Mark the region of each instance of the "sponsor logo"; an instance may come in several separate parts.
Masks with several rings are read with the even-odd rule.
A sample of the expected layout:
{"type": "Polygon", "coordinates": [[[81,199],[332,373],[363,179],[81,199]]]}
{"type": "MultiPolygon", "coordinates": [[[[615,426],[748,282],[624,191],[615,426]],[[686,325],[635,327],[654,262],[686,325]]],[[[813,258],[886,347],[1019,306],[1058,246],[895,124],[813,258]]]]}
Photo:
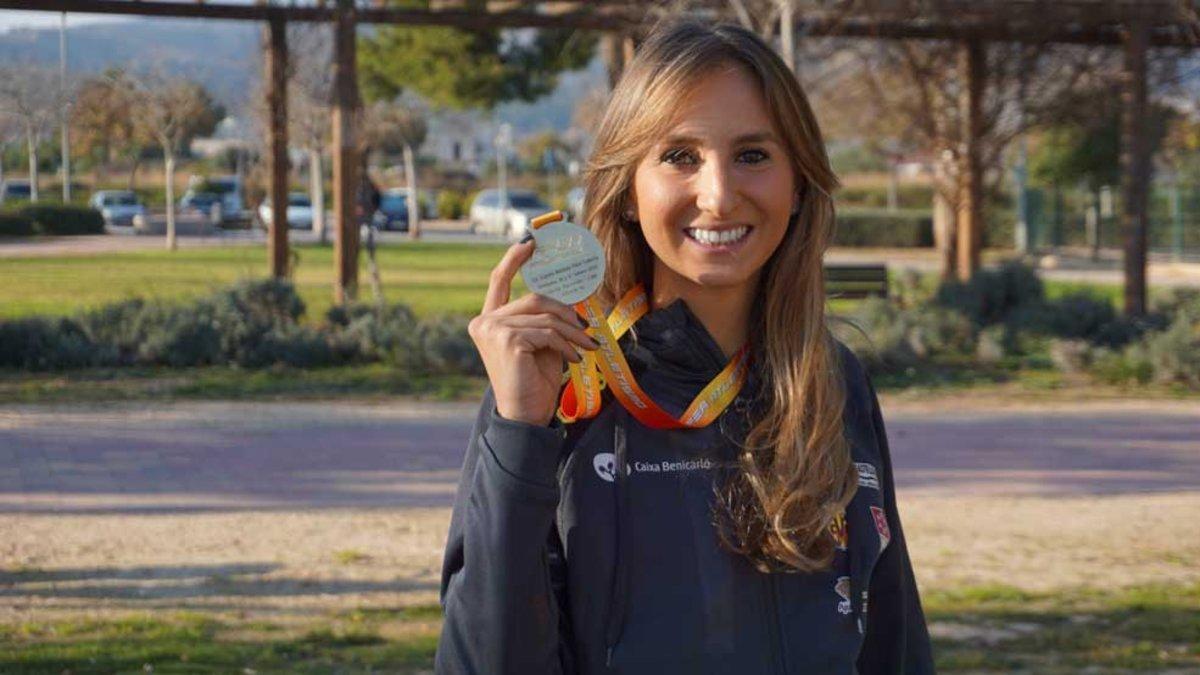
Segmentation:
{"type": "Polygon", "coordinates": [[[859,486],[879,490],[879,485],[877,473],[875,466],[869,463],[863,462],[854,462],[858,471],[859,477],[858,482],[859,486]]]}
{"type": "Polygon", "coordinates": [[[682,472],[712,469],[716,465],[711,459],[703,458],[698,460],[665,461],[659,462],[651,462],[635,461],[631,467],[633,472],[640,473],[661,473],[682,472]]]}
{"type": "Polygon", "coordinates": [[[886,548],[890,541],[890,531],[884,510],[876,506],[871,506],[870,509],[874,522],[880,538],[880,548],[881,552],[886,548]]]}
{"type": "Polygon", "coordinates": [[[848,547],[848,532],[844,512],[836,515],[830,525],[830,532],[835,542],[835,547],[839,550],[846,550],[848,547]]]}
{"type": "MultiPolygon", "coordinates": [[[[666,461],[656,462],[636,461],[626,465],[627,475],[636,474],[658,474],[710,470],[718,466],[713,460],[705,458],[694,460],[666,461]]],[[[613,453],[602,452],[595,455],[593,459],[593,467],[599,477],[607,482],[614,482],[616,478],[616,470],[615,457],[613,453]]]]}
{"type": "Polygon", "coordinates": [[[593,466],[598,476],[602,479],[608,482],[614,482],[616,477],[615,460],[615,455],[612,453],[597,453],[593,459],[593,466]]]}
{"type": "Polygon", "coordinates": [[[834,588],[835,592],[841,597],[837,605],[837,610],[840,614],[847,615],[852,613],[850,595],[851,590],[850,577],[846,576],[842,576],[837,578],[834,588]]]}

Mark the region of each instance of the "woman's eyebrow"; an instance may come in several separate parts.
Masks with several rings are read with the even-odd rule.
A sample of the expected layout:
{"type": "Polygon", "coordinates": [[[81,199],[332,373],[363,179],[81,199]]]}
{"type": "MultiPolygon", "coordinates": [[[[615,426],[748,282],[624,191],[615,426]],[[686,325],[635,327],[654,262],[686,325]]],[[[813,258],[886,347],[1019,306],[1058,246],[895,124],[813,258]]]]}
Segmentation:
{"type": "MultiPolygon", "coordinates": [[[[774,142],[778,143],[778,139],[774,133],[770,131],[757,131],[738,136],[734,140],[734,144],[740,144],[762,142],[774,142]]],[[[667,136],[662,142],[665,144],[684,144],[693,145],[702,143],[702,139],[685,134],[673,134],[667,136]]]]}

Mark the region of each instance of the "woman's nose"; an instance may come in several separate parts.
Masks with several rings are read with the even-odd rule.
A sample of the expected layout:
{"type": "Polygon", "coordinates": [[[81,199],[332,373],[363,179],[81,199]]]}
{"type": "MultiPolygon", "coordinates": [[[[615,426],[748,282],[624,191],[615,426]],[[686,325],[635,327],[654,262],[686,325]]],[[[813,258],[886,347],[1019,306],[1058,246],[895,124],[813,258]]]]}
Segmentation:
{"type": "Polygon", "coordinates": [[[697,187],[697,208],[719,219],[725,218],[731,215],[737,203],[737,193],[729,167],[723,161],[713,160],[705,162],[702,166],[697,187]]]}

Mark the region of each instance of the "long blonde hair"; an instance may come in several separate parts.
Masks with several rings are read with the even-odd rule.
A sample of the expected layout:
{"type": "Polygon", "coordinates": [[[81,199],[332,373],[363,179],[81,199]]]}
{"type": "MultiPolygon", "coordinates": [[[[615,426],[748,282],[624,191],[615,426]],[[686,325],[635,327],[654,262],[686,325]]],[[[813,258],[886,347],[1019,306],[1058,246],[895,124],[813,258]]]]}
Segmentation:
{"type": "Polygon", "coordinates": [[[781,244],[763,268],[760,284],[762,301],[749,334],[755,336],[754,353],[762,373],[761,399],[739,455],[737,471],[722,485],[718,524],[724,545],[752,560],[760,569],[812,571],[829,567],[835,544],[828,530],[857,489],[857,476],[843,432],[844,387],[837,347],[826,325],[823,255],[831,239],[834,220],[832,192],[839,184],[827,158],[819,127],[797,79],[772,49],[753,33],[733,25],[711,25],[690,20],[662,24],[648,36],[614,90],[596,134],[595,146],[585,173],[585,221],[605,246],[607,269],[598,297],[609,307],[636,282],[651,283],[652,254],[637,224],[625,219],[635,167],[674,121],[673,111],[693,83],[721,66],[736,65],[755,78],[794,168],[802,203],[781,244]]]}

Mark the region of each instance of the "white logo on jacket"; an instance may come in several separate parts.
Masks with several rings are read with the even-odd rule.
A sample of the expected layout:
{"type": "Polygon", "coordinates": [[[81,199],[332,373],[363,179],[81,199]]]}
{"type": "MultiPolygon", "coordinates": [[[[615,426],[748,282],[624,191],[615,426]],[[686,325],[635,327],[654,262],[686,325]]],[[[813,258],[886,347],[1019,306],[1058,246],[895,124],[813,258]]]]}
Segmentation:
{"type": "Polygon", "coordinates": [[[859,486],[879,490],[879,485],[877,473],[875,466],[869,463],[863,462],[854,462],[859,474],[859,486]]]}
{"type": "Polygon", "coordinates": [[[614,482],[616,473],[615,456],[613,453],[602,452],[595,455],[593,459],[593,467],[600,478],[608,482],[614,482]]]}

